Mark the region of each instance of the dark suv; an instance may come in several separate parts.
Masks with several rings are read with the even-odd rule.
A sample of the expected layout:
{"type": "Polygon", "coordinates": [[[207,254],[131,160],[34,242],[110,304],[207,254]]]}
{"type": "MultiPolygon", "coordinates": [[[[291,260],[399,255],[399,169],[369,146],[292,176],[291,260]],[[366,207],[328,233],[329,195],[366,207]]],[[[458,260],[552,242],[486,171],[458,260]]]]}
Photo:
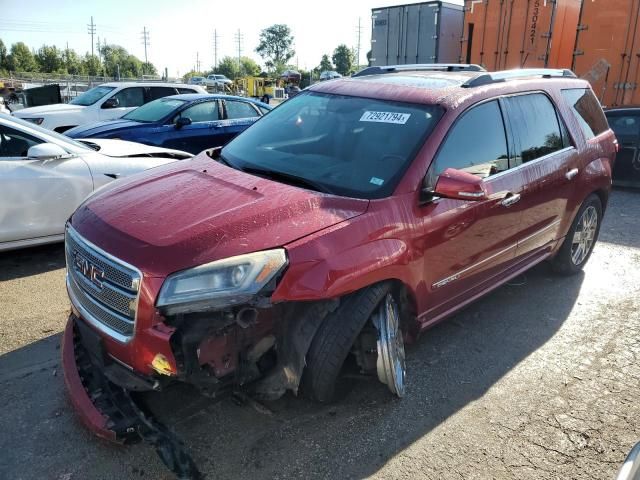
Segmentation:
{"type": "Polygon", "coordinates": [[[333,400],[346,358],[401,397],[406,390],[404,344],[449,315],[546,259],[560,274],[576,273],[585,265],[596,241],[610,190],[617,142],[588,83],[563,70],[528,70],[488,73],[476,68],[417,67],[319,83],[279,106],[224,147],[117,182],[87,200],[71,217],[66,228],[67,285],[72,307],[63,346],[66,384],[85,422],[102,436],[121,441],[139,434],[148,417],[138,417],[136,407],[123,406],[123,392],[163,389],[175,382],[188,382],[215,399],[237,388],[269,399],[300,388],[318,402],[333,400]]]}

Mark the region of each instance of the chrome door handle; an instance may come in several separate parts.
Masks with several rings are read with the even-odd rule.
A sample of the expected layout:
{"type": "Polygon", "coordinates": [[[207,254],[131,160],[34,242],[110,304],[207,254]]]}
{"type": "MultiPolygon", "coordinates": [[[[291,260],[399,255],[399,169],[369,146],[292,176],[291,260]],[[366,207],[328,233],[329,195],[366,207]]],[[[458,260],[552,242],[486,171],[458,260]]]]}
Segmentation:
{"type": "Polygon", "coordinates": [[[575,168],[570,170],[565,174],[565,178],[568,180],[572,180],[579,172],[579,169],[577,168],[575,168]]]}
{"type": "Polygon", "coordinates": [[[510,193],[505,196],[501,202],[501,205],[505,207],[509,207],[515,204],[520,201],[521,197],[521,194],[517,193],[510,193]]]}

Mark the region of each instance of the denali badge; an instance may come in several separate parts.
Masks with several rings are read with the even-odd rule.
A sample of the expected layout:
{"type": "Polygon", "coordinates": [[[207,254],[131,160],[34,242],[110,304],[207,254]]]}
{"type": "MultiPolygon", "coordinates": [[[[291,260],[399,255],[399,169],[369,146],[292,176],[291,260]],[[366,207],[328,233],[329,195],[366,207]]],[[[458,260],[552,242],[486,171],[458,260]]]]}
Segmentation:
{"type": "Polygon", "coordinates": [[[97,287],[101,289],[103,285],[102,279],[104,278],[104,271],[92,263],[78,252],[74,250],[74,265],[76,270],[97,287]]]}

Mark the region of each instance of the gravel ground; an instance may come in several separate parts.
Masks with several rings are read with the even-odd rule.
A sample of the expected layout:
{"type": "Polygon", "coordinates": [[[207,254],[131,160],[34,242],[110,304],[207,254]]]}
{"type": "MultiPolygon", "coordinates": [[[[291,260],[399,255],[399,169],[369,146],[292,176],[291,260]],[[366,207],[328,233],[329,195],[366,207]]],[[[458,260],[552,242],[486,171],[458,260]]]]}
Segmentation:
{"type": "MultiPolygon", "coordinates": [[[[583,274],[568,278],[556,277],[542,264],[425,334],[408,352],[409,387],[405,399],[393,399],[378,382],[360,381],[340,404],[324,407],[290,396],[269,405],[270,414],[227,400],[214,404],[184,387],[149,399],[159,418],[175,428],[208,478],[297,478],[552,479],[612,479],[633,444],[640,439],[640,192],[615,190],[595,252],[583,274]]],[[[172,479],[148,446],[117,447],[101,442],[82,427],[66,400],[60,369],[59,344],[68,309],[61,245],[0,254],[0,371],[0,478],[63,480],[129,478],[172,479]]]]}

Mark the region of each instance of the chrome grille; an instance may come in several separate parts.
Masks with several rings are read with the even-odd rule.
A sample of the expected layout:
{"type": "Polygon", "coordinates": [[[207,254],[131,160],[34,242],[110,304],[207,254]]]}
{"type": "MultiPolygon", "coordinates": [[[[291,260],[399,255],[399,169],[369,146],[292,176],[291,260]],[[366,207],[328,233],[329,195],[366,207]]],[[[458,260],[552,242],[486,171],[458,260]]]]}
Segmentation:
{"type": "Polygon", "coordinates": [[[72,303],[88,321],[106,333],[121,341],[126,341],[133,335],[137,308],[138,294],[141,277],[140,272],[107,254],[81,237],[72,227],[67,226],[65,233],[65,249],[67,268],[67,286],[72,303]]]}

